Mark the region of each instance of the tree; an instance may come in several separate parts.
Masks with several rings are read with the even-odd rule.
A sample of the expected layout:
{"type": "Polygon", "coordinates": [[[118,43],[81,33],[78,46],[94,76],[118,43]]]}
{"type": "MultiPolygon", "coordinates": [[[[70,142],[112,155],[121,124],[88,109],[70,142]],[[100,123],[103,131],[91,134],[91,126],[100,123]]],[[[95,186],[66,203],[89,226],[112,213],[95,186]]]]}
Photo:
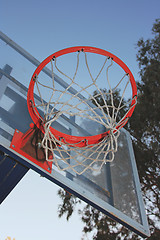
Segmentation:
{"type": "Polygon", "coordinates": [[[129,126],[131,133],[136,139],[134,143],[135,153],[144,196],[147,212],[148,217],[151,228],[152,235],[150,239],[157,239],[153,237],[155,236],[158,240],[158,234],[160,231],[157,227],[157,222],[160,222],[160,201],[159,203],[160,195],[160,149],[160,123],[159,119],[160,107],[160,97],[159,93],[160,87],[160,19],[157,19],[153,25],[152,32],[155,38],[146,40],[140,39],[137,44],[138,50],[137,59],[139,64],[141,81],[138,84],[138,88],[139,94],[137,107],[129,126]]]}
{"type": "MultiPolygon", "coordinates": [[[[143,38],[138,41],[137,46],[138,51],[137,56],[137,60],[139,64],[140,72],[140,81],[137,83],[138,87],[138,102],[134,113],[127,126],[128,129],[133,137],[133,142],[139,174],[148,218],[151,232],[151,237],[147,238],[150,240],[159,239],[160,231],[160,227],[158,223],[160,222],[160,147],[160,96],[159,92],[160,88],[160,19],[157,19],[153,25],[152,31],[153,35],[153,39],[144,40],[143,38]]],[[[86,233],[92,231],[96,232],[93,237],[95,240],[112,239],[120,240],[118,239],[141,239],[140,237],[134,234],[119,224],[115,222],[92,207],[88,205],[82,210],[78,210],[84,225],[83,231],[86,233]]],[[[65,195],[63,191],[59,191],[59,194],[63,202],[63,204],[59,206],[59,217],[63,216],[66,212],[68,220],[72,213],[78,202],[74,196],[65,195]]]]}

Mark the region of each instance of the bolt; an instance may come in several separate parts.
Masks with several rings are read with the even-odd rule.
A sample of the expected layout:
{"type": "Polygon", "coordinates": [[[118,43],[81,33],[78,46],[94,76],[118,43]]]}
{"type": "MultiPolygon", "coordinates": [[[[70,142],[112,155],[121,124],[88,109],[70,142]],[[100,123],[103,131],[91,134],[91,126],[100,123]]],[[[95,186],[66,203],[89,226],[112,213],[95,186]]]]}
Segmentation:
{"type": "Polygon", "coordinates": [[[37,145],[38,145],[38,148],[41,148],[41,143],[39,141],[37,145]]]}

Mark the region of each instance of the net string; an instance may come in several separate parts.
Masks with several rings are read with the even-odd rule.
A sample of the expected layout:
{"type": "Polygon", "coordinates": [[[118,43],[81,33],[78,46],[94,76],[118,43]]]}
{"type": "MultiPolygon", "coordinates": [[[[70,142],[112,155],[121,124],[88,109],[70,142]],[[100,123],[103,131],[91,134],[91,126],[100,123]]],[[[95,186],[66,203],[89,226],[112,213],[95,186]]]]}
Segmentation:
{"type": "MultiPolygon", "coordinates": [[[[37,90],[41,100],[41,104],[37,104],[32,107],[42,107],[44,112],[43,126],[44,128],[44,136],[41,145],[45,151],[47,161],[52,161],[59,170],[67,171],[69,170],[74,172],[79,175],[90,169],[92,171],[100,171],[105,163],[113,161],[115,152],[116,152],[118,147],[117,142],[120,132],[120,130],[127,121],[126,117],[129,109],[125,114],[120,121],[116,123],[119,111],[129,105],[132,101],[132,99],[122,105],[125,92],[129,83],[129,75],[125,73],[116,86],[112,90],[110,83],[108,73],[113,64],[113,60],[108,57],[107,56],[95,79],[93,78],[88,63],[87,55],[85,52],[85,61],[92,83],[85,87],[83,87],[75,81],[79,67],[79,58],[80,52],[78,52],[77,57],[76,69],[72,78],[60,70],[57,65],[57,59],[53,58],[54,65],[58,72],[67,78],[71,81],[67,88],[63,90],[55,90],[55,84],[53,67],[53,63],[51,59],[52,84],[52,88],[39,82],[38,77],[36,79],[37,90]],[[110,130],[109,134],[96,144],[89,144],[85,139],[81,141],[86,141],[85,146],[81,148],[78,147],[79,142],[73,144],[69,143],[65,139],[60,136],[54,136],[50,129],[53,122],[57,120],[62,114],[72,116],[77,116],[91,120],[105,126],[106,131],[110,130]],[[107,60],[111,60],[110,64],[106,69],[106,77],[109,87],[109,92],[106,93],[99,88],[96,82],[106,65],[107,60]],[[123,80],[127,76],[128,76],[128,80],[125,85],[121,98],[117,107],[114,104],[113,94],[123,80]],[[47,103],[43,101],[40,89],[38,85],[51,89],[52,93],[47,103]],[[81,89],[75,94],[68,91],[74,84],[81,89]],[[94,85],[98,93],[93,95],[87,90],[94,85]],[[82,91],[88,94],[89,98],[87,99],[81,97],[82,91]],[[104,103],[101,106],[97,99],[100,95],[104,103]],[[57,100],[52,100],[57,91],[60,94],[57,100]],[[63,95],[71,97],[66,101],[62,101],[63,95]],[[108,94],[110,97],[110,104],[108,104],[105,98],[108,94]],[[78,104],[72,104],[70,101],[74,99],[78,100],[78,104]],[[81,109],[82,104],[86,104],[87,109],[81,109]],[[120,124],[119,130],[116,128],[117,124],[120,124]],[[94,101],[94,105],[89,103],[94,101]],[[49,109],[52,104],[52,110],[49,109]],[[90,115],[88,112],[88,108],[90,111],[90,115]],[[57,112],[56,107],[59,107],[57,112]],[[110,109],[112,110],[110,115],[110,109]],[[101,114],[98,114],[100,110],[101,114]]],[[[131,108],[136,104],[136,100],[135,103],[131,108]]]]}

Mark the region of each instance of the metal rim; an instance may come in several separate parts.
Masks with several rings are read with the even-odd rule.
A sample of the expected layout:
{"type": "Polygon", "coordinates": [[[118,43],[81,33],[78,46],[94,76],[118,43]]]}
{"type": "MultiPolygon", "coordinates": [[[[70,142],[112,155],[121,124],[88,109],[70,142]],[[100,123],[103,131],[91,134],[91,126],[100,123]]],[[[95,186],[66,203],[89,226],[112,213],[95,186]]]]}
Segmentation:
{"type": "MultiPolygon", "coordinates": [[[[135,80],[130,70],[124,62],[117,57],[111,53],[109,52],[98,48],[85,46],[78,46],[76,47],[72,47],[64,49],[52,54],[43,61],[41,63],[37,68],[33,74],[30,83],[28,91],[27,100],[27,102],[29,113],[33,121],[40,130],[44,133],[43,125],[41,123],[41,117],[36,107],[33,110],[33,106],[35,106],[34,95],[34,91],[35,79],[46,65],[55,57],[59,57],[66,54],[81,51],[99,54],[99,55],[103,55],[109,57],[121,67],[130,77],[130,81],[132,89],[132,101],[130,107],[130,109],[125,117],[125,119],[130,118],[134,110],[137,96],[137,89],[135,80]]],[[[51,127],[50,128],[50,129],[52,133],[58,140],[61,138],[62,143],[64,138],[66,142],[67,142],[71,144],[82,142],[78,145],[75,145],[81,147],[86,146],[86,141],[88,145],[97,143],[106,136],[109,132],[110,131],[104,132],[104,133],[92,136],[88,136],[82,137],[69,135],[61,132],[51,127]]],[[[116,127],[116,129],[119,129],[123,124],[124,126],[127,122],[126,120],[125,124],[120,122],[116,127]]]]}

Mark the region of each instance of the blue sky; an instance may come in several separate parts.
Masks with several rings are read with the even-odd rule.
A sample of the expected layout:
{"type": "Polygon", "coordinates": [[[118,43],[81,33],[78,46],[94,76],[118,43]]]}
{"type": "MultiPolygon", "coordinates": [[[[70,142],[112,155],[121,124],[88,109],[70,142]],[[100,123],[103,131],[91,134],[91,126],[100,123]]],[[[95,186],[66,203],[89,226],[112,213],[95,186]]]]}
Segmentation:
{"type": "MultiPolygon", "coordinates": [[[[39,60],[41,61],[54,52],[69,46],[86,45],[102,48],[120,57],[129,67],[138,81],[138,65],[136,61],[136,43],[142,37],[146,39],[151,37],[151,29],[156,18],[159,18],[160,0],[155,0],[151,1],[147,0],[134,0],[136,1],[124,0],[120,1],[116,0],[109,1],[105,0],[101,0],[97,1],[93,0],[67,0],[69,1],[61,0],[57,1],[53,0],[39,1],[6,0],[0,3],[0,30],[39,60]]],[[[3,240],[9,236],[18,240],[38,240],[63,239],[70,240],[81,239],[82,233],[82,225],[77,214],[68,222],[64,219],[58,219],[57,214],[57,209],[59,201],[57,194],[58,187],[31,171],[24,178],[6,200],[0,207],[0,240],[3,240]]]]}

